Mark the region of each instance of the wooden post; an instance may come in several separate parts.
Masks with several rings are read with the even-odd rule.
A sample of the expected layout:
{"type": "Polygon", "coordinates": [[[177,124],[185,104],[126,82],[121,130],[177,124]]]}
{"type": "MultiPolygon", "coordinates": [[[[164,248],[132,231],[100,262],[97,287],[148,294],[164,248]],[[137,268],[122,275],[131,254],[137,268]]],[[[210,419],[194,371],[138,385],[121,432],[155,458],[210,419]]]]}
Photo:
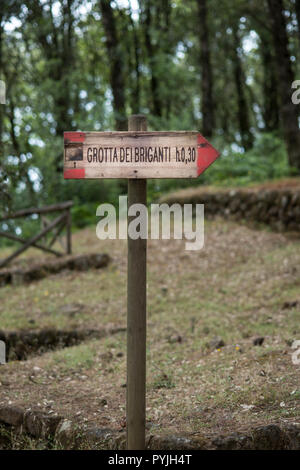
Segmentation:
{"type": "MultiPolygon", "coordinates": [[[[145,450],[145,422],[146,392],[146,259],[147,241],[143,239],[132,240],[128,236],[128,266],[127,301],[127,450],[145,450]]],[[[138,203],[146,205],[147,199],[147,183],[146,179],[128,179],[128,208],[133,204],[138,203]]],[[[132,115],[128,121],[128,131],[147,131],[147,120],[145,116],[139,115],[132,115]]],[[[130,221],[130,217],[128,217],[128,225],[130,221]]]]}
{"type": "Polygon", "coordinates": [[[71,214],[71,210],[70,207],[67,211],[66,222],[66,239],[67,243],[66,246],[66,250],[67,254],[71,254],[72,252],[72,223],[71,214]]]}
{"type": "Polygon", "coordinates": [[[42,231],[25,242],[21,248],[20,248],[7,258],[4,260],[0,261],[0,267],[2,267],[6,265],[13,259],[18,256],[42,238],[65,218],[65,214],[62,214],[62,215],[58,217],[42,230],[42,231]]]}

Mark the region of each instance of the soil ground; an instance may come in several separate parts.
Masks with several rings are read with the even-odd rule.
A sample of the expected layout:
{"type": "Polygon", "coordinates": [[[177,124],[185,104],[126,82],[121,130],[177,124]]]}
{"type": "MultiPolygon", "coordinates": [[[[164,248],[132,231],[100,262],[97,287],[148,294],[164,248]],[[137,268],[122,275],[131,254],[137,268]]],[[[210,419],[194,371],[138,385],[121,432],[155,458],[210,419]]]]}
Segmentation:
{"type": "MultiPolygon", "coordinates": [[[[200,251],[185,251],[185,240],[148,240],[147,427],[154,434],[210,435],[244,431],[261,424],[300,422],[300,366],[292,362],[292,342],[300,339],[300,235],[273,233],[265,229],[256,230],[221,219],[205,222],[205,247],[200,251]],[[217,336],[226,344],[222,347],[212,341],[217,336]],[[265,338],[261,346],[253,344],[257,337],[265,338]]],[[[122,430],[125,425],[126,365],[126,331],[114,335],[32,357],[26,361],[14,361],[0,367],[0,405],[9,404],[70,418],[76,422],[122,430]]],[[[50,328],[68,329],[126,327],[126,307],[127,245],[125,241],[98,241],[93,227],[76,232],[73,237],[74,253],[107,252],[113,259],[108,268],[83,272],[66,271],[27,285],[0,287],[0,328],[5,331],[50,328]]],[[[26,264],[41,260],[43,255],[32,249],[17,263],[26,264]]]]}

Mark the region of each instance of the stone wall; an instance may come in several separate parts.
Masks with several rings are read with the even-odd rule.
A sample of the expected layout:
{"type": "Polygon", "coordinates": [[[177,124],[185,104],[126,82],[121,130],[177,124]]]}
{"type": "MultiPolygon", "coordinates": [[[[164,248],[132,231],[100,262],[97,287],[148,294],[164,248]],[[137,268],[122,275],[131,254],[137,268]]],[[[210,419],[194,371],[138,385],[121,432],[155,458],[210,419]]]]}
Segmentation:
{"type": "Polygon", "coordinates": [[[198,204],[203,203],[205,206],[205,217],[219,215],[236,220],[242,220],[246,222],[255,222],[269,225],[273,229],[279,231],[300,231],[300,188],[282,189],[242,189],[220,190],[210,188],[206,189],[202,187],[179,191],[165,196],[160,199],[160,203],[165,202],[169,204],[178,203],[183,204],[187,203],[198,204]]]}
{"type": "Polygon", "coordinates": [[[12,284],[16,285],[36,281],[65,270],[86,271],[90,269],[98,269],[107,267],[110,261],[110,257],[106,254],[92,253],[91,254],[66,256],[46,261],[25,267],[26,268],[8,267],[0,270],[0,287],[8,284],[12,284]]]}
{"type": "MultiPolygon", "coordinates": [[[[2,422],[8,429],[5,435],[12,435],[15,441],[18,436],[26,434],[39,439],[47,439],[54,449],[73,450],[77,449],[116,450],[125,450],[126,433],[115,429],[103,428],[92,426],[83,426],[59,416],[50,415],[46,412],[31,409],[25,410],[16,406],[5,405],[0,407],[0,426],[2,422]]],[[[300,423],[284,423],[278,424],[269,423],[269,424],[253,428],[246,431],[229,435],[207,435],[203,432],[197,433],[197,437],[180,435],[158,435],[146,433],[146,449],[153,450],[262,450],[300,450],[300,423]]],[[[1,446],[1,432],[0,435],[0,450],[9,446],[1,446]]]]}

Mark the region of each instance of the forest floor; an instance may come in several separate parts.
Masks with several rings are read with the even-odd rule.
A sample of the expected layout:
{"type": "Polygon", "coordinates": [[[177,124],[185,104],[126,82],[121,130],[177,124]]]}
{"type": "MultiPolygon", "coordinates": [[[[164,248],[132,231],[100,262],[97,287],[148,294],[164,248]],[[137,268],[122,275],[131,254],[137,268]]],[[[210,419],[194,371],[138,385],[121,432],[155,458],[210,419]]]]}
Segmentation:
{"type": "MultiPolygon", "coordinates": [[[[293,364],[291,344],[300,338],[300,235],[273,233],[265,229],[254,229],[218,218],[205,223],[205,247],[200,251],[185,251],[185,240],[148,240],[147,407],[147,429],[154,434],[205,435],[209,436],[247,430],[260,424],[300,422],[300,365],[293,364]],[[253,343],[258,337],[265,338],[260,346],[253,343]]],[[[69,418],[79,424],[86,423],[100,427],[122,430],[125,425],[126,365],[126,331],[84,342],[78,345],[34,356],[25,361],[12,361],[0,367],[0,406],[9,404],[69,418]]],[[[125,241],[112,240],[98,241],[94,226],[77,232],[73,236],[74,253],[107,252],[113,259],[107,268],[82,272],[66,271],[27,285],[0,287],[0,324],[3,331],[33,330],[45,328],[74,329],[126,327],[126,313],[127,245],[125,241]]],[[[19,262],[28,264],[45,258],[32,248],[19,262]]]]}

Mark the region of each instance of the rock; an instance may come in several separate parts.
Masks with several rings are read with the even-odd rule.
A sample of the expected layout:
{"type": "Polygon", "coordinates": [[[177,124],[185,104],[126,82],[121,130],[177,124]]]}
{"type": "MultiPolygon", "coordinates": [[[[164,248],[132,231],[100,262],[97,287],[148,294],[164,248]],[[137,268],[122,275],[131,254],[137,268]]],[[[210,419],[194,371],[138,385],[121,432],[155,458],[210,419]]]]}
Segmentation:
{"type": "Polygon", "coordinates": [[[51,274],[55,274],[65,269],[83,271],[93,268],[98,269],[107,266],[110,261],[110,257],[106,254],[98,254],[75,255],[71,256],[65,256],[55,260],[30,266],[24,269],[13,268],[0,272],[0,285],[11,283],[17,285],[42,279],[51,274]]]}
{"type": "Polygon", "coordinates": [[[153,450],[159,449],[162,450],[194,450],[203,448],[203,442],[201,439],[197,440],[193,440],[188,437],[182,436],[161,436],[163,437],[155,436],[151,436],[149,440],[148,447],[146,448],[153,450]]]}
{"type": "MultiPolygon", "coordinates": [[[[116,449],[115,445],[115,441],[119,441],[120,437],[117,432],[113,430],[108,428],[103,428],[91,427],[86,429],[85,434],[85,440],[89,449],[90,447],[94,448],[98,446],[102,449],[116,449]]],[[[126,438],[123,433],[123,445],[119,444],[117,448],[125,450],[126,446],[126,438]]]]}
{"type": "Polygon", "coordinates": [[[56,429],[62,419],[61,417],[57,416],[53,416],[40,412],[36,412],[30,411],[26,412],[24,422],[26,431],[34,437],[43,438],[54,435],[56,429]]]}
{"type": "Polygon", "coordinates": [[[70,268],[73,269],[80,271],[84,271],[88,270],[89,266],[89,261],[86,256],[82,255],[75,258],[70,262],[70,268]]]}
{"type": "Polygon", "coordinates": [[[263,337],[258,337],[253,340],[253,345],[256,346],[262,346],[263,343],[265,338],[263,337]]]}
{"type": "Polygon", "coordinates": [[[91,255],[90,260],[91,266],[97,269],[104,267],[108,265],[110,261],[110,257],[106,254],[98,254],[94,255],[91,255]]]}
{"type": "Polygon", "coordinates": [[[40,330],[28,330],[13,332],[8,332],[5,336],[7,358],[10,360],[26,360],[30,355],[41,353],[59,348],[67,347],[79,344],[86,339],[97,338],[101,338],[108,335],[114,334],[120,331],[124,331],[124,328],[119,327],[119,328],[104,329],[100,330],[86,329],[61,330],[48,328],[40,330]]]}
{"type": "Polygon", "coordinates": [[[225,346],[225,343],[221,337],[216,337],[212,339],[209,344],[212,349],[219,349],[225,346]]]}
{"type": "Polygon", "coordinates": [[[212,441],[213,448],[217,450],[249,450],[253,449],[253,443],[251,437],[246,435],[242,435],[237,433],[233,433],[232,435],[226,436],[221,436],[217,438],[212,441]]]}
{"type": "Polygon", "coordinates": [[[14,270],[12,273],[11,279],[11,283],[15,286],[21,285],[23,282],[24,284],[25,274],[23,271],[19,270],[14,270]]]}
{"type": "Polygon", "coordinates": [[[252,410],[255,406],[254,405],[242,404],[240,405],[244,411],[248,411],[252,410]]]}
{"type": "Polygon", "coordinates": [[[282,305],[282,309],[291,309],[297,307],[298,303],[297,299],[296,301],[290,301],[284,302],[283,307],[282,305]]]}
{"type": "Polygon", "coordinates": [[[300,424],[298,423],[290,423],[285,426],[285,432],[289,440],[288,449],[291,450],[300,450],[300,424]]]}
{"type": "Polygon", "coordinates": [[[182,343],[182,336],[178,335],[175,335],[168,337],[168,342],[171,344],[178,343],[182,343]]]}
{"type": "Polygon", "coordinates": [[[205,204],[207,217],[218,215],[224,216],[235,220],[246,219],[252,222],[258,222],[269,225],[275,230],[280,231],[292,230],[300,232],[300,192],[298,187],[285,189],[276,187],[262,188],[258,191],[254,189],[213,191],[195,188],[192,193],[190,189],[185,192],[185,190],[162,197],[159,202],[164,202],[169,204],[178,203],[182,205],[191,203],[194,204],[200,203],[205,204]]]}
{"type": "Polygon", "coordinates": [[[287,437],[284,432],[279,426],[272,424],[265,426],[261,426],[253,430],[252,434],[254,447],[255,450],[284,450],[287,446],[287,437]]]}
{"type": "Polygon", "coordinates": [[[74,426],[72,422],[69,420],[63,420],[58,426],[55,433],[55,441],[64,449],[74,449],[76,448],[76,444],[77,438],[76,440],[77,431],[74,426]]]}
{"type": "Polygon", "coordinates": [[[1,421],[6,424],[14,426],[20,426],[23,424],[24,416],[23,410],[15,406],[3,406],[1,407],[0,408],[0,421],[1,421]]]}

